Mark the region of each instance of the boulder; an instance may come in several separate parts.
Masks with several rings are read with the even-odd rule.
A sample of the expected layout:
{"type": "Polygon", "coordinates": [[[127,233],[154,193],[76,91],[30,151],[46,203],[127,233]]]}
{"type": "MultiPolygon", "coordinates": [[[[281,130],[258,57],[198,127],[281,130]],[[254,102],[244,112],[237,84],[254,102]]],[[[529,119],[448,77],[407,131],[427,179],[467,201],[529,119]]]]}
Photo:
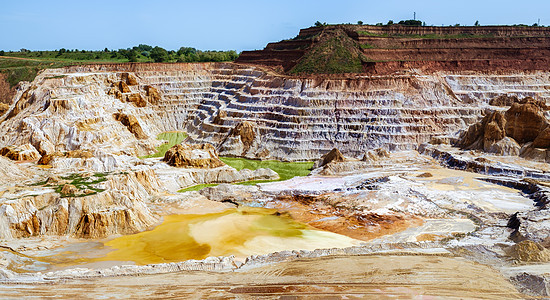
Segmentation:
{"type": "Polygon", "coordinates": [[[528,142],[534,141],[537,137],[550,123],[544,115],[544,109],[546,109],[546,105],[540,101],[537,101],[530,97],[526,97],[519,102],[513,104],[505,114],[506,122],[505,131],[506,129],[506,135],[512,138],[521,144],[528,142]]]}
{"type": "Polygon", "coordinates": [[[51,162],[57,157],[63,157],[64,155],[60,152],[53,152],[55,153],[47,154],[43,155],[38,161],[37,164],[42,165],[50,165],[51,162]]]}
{"type": "Polygon", "coordinates": [[[483,150],[489,153],[492,153],[500,155],[517,156],[520,154],[521,146],[513,139],[509,137],[505,137],[498,141],[485,146],[483,150]]]}
{"type": "Polygon", "coordinates": [[[219,159],[214,147],[210,144],[196,144],[192,145],[184,144],[180,144],[172,147],[167,151],[163,159],[167,163],[172,166],[178,167],[197,168],[216,168],[226,165],[219,159]]]}
{"type": "Polygon", "coordinates": [[[121,101],[123,100],[123,97],[122,92],[115,87],[114,87],[110,89],[107,94],[109,95],[113,95],[116,98],[121,101]]]}
{"type": "Polygon", "coordinates": [[[540,132],[534,140],[532,146],[536,148],[550,148],[550,125],[540,132]]]}
{"type": "Polygon", "coordinates": [[[543,162],[548,162],[550,159],[549,153],[550,151],[547,149],[541,148],[537,148],[532,146],[532,143],[527,143],[521,150],[520,155],[523,159],[524,158],[531,160],[543,162]]]}
{"type": "Polygon", "coordinates": [[[314,168],[316,168],[321,167],[333,162],[344,162],[347,160],[346,159],[343,155],[337,148],[333,148],[331,151],[323,156],[315,163],[314,168]]]}
{"type": "Polygon", "coordinates": [[[422,178],[428,178],[433,177],[433,174],[429,172],[426,172],[422,173],[418,175],[417,176],[417,177],[422,178]]]}
{"type": "Polygon", "coordinates": [[[362,161],[369,162],[373,162],[378,161],[385,158],[389,158],[390,156],[389,152],[386,150],[382,148],[376,148],[378,149],[371,150],[365,153],[362,159],[362,161]]]}
{"type": "Polygon", "coordinates": [[[506,123],[504,116],[501,112],[493,111],[488,114],[479,122],[469,127],[460,137],[456,145],[465,149],[477,149],[486,151],[491,148],[492,144],[504,138],[506,133],[505,129],[506,123]]]}
{"type": "Polygon", "coordinates": [[[4,103],[0,103],[0,116],[4,114],[4,113],[8,111],[10,106],[8,104],[4,103]]]}
{"type": "Polygon", "coordinates": [[[508,95],[504,94],[506,95],[501,95],[492,99],[489,101],[489,105],[502,107],[503,106],[510,106],[514,104],[515,103],[519,102],[519,99],[514,95],[508,95]]]}
{"type": "Polygon", "coordinates": [[[525,158],[534,159],[540,161],[546,161],[546,149],[550,148],[550,121],[544,116],[544,111],[548,108],[544,102],[527,97],[519,101],[514,97],[509,97],[505,99],[501,97],[499,101],[507,101],[511,102],[511,107],[504,114],[497,111],[490,112],[479,122],[469,127],[467,131],[463,132],[457,142],[456,145],[464,149],[477,150],[482,150],[489,153],[493,153],[501,155],[519,155],[525,158]]]}
{"type": "Polygon", "coordinates": [[[152,86],[148,85],[145,87],[147,98],[148,96],[148,101],[153,104],[157,104],[161,99],[161,96],[159,91],[155,88],[152,86]]]}
{"type": "Polygon", "coordinates": [[[254,127],[251,123],[247,121],[243,121],[238,124],[231,130],[230,135],[233,136],[239,136],[243,145],[244,145],[244,152],[248,151],[250,148],[256,136],[255,134],[254,127]]]}
{"type": "Polygon", "coordinates": [[[121,74],[121,78],[127,85],[131,86],[134,85],[138,85],[138,83],[137,79],[134,74],[130,73],[123,73],[121,74]]]}
{"type": "Polygon", "coordinates": [[[138,93],[134,93],[126,96],[126,101],[129,102],[133,103],[136,107],[144,107],[147,105],[147,101],[138,93]]]}
{"type": "Polygon", "coordinates": [[[17,161],[29,161],[38,160],[40,157],[40,153],[30,144],[26,144],[18,147],[8,146],[0,149],[0,155],[4,156],[12,160],[17,161]]]}
{"type": "Polygon", "coordinates": [[[128,130],[136,136],[136,138],[141,139],[145,139],[148,137],[143,130],[139,122],[135,116],[122,113],[116,113],[112,116],[118,121],[128,128],[128,130]]]}
{"type": "Polygon", "coordinates": [[[524,240],[514,245],[508,249],[508,254],[518,261],[525,262],[550,262],[550,251],[538,243],[528,240],[524,240]]]}
{"type": "Polygon", "coordinates": [[[119,82],[113,84],[113,87],[117,88],[121,93],[127,93],[131,92],[131,91],[128,85],[123,81],[119,81],[119,82]]]}
{"type": "Polygon", "coordinates": [[[80,190],[75,186],[71,184],[64,184],[60,192],[63,195],[78,195],[80,192],[80,190]]]}

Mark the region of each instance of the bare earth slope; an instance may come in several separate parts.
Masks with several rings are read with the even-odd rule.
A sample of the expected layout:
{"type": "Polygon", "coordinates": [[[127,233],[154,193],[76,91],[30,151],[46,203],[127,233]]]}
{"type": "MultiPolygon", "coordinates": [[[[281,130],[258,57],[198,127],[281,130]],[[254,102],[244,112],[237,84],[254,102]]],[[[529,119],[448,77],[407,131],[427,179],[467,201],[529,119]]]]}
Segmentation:
{"type": "MultiPolygon", "coordinates": [[[[357,71],[338,70],[330,66],[315,69],[303,68],[309,54],[318,50],[328,40],[336,36],[356,43],[353,51],[361,51],[364,55],[361,61],[362,71],[368,74],[388,74],[413,68],[428,71],[454,71],[547,70],[550,65],[548,57],[550,49],[550,29],[541,27],[486,26],[463,27],[402,26],[397,24],[384,26],[358,25],[333,25],[307,28],[300,31],[299,35],[292,39],[269,44],[261,51],[244,51],[236,62],[268,66],[285,72],[296,73],[328,73],[361,72],[357,71]]],[[[323,64],[323,60],[317,60],[317,64],[323,64]]]]}

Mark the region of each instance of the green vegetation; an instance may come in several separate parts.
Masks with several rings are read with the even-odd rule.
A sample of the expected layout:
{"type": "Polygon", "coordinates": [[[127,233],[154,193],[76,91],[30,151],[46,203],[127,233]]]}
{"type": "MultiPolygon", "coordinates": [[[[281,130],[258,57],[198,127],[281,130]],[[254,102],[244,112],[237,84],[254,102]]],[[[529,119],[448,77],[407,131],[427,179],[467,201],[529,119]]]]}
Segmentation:
{"type": "Polygon", "coordinates": [[[367,43],[366,44],[362,44],[359,46],[363,49],[371,49],[376,48],[375,46],[367,43]]]}
{"type": "Polygon", "coordinates": [[[290,179],[296,176],[307,176],[310,172],[313,166],[313,162],[283,162],[274,160],[264,161],[247,159],[243,158],[225,157],[220,157],[221,160],[228,165],[238,170],[247,169],[254,170],[262,168],[268,168],[278,173],[280,177],[279,181],[286,180],[290,179]]]}
{"type": "Polygon", "coordinates": [[[219,184],[201,184],[197,185],[191,186],[177,191],[181,193],[183,192],[198,191],[203,189],[203,188],[216,186],[219,184]]]}
{"type": "Polygon", "coordinates": [[[185,132],[176,131],[172,132],[168,132],[160,133],[157,137],[158,140],[163,140],[168,141],[155,149],[157,149],[157,153],[141,157],[141,159],[147,158],[160,157],[164,157],[166,151],[175,145],[179,144],[186,139],[188,135],[185,132]]]}
{"type": "Polygon", "coordinates": [[[398,24],[406,26],[423,26],[423,22],[419,20],[401,20],[398,24]]]}
{"type": "Polygon", "coordinates": [[[33,81],[39,71],[46,68],[55,68],[70,65],[70,63],[62,62],[58,61],[40,60],[36,60],[16,59],[4,57],[0,57],[0,72],[6,74],[7,77],[7,81],[10,85],[12,87],[16,85],[21,81],[33,81]]]}
{"type": "Polygon", "coordinates": [[[458,34],[447,35],[441,34],[426,34],[422,35],[416,34],[390,34],[392,35],[386,33],[380,34],[367,31],[357,31],[358,34],[362,36],[383,37],[409,38],[413,38],[436,39],[451,39],[474,38],[486,38],[495,37],[491,34],[481,35],[466,34],[468,33],[458,34]]]}
{"type": "Polygon", "coordinates": [[[327,74],[342,73],[358,73],[363,71],[362,62],[367,61],[361,52],[359,44],[343,32],[337,32],[317,44],[303,56],[290,72],[294,74],[307,73],[323,73],[327,74]]]}
{"type": "Polygon", "coordinates": [[[320,27],[327,26],[329,25],[325,22],[316,21],[314,24],[315,27],[320,27]]]}
{"type": "Polygon", "coordinates": [[[62,191],[64,184],[48,183],[48,180],[46,180],[32,184],[31,186],[37,186],[54,187],[57,193],[61,194],[61,197],[81,197],[96,194],[100,192],[104,191],[104,189],[95,188],[93,185],[106,181],[108,173],[96,173],[91,176],[84,176],[78,173],[74,173],[60,178],[64,180],[69,181],[68,184],[74,185],[79,191],[90,190],[86,193],[76,195],[72,194],[66,194],[62,193],[62,191]]]}
{"type": "Polygon", "coordinates": [[[147,45],[140,44],[131,48],[115,50],[104,49],[99,51],[95,50],[62,49],[53,51],[30,51],[26,49],[22,49],[17,52],[4,52],[3,55],[12,57],[73,63],[80,62],[114,63],[129,62],[210,62],[233,61],[238,57],[238,53],[234,50],[226,51],[203,51],[188,47],[181,47],[178,51],[168,50],[158,46],[154,47],[147,45]]]}
{"type": "Polygon", "coordinates": [[[166,62],[170,60],[170,57],[168,51],[162,48],[157,46],[158,47],[155,47],[151,50],[150,57],[151,58],[156,62],[166,62]]]}
{"type": "MultiPolygon", "coordinates": [[[[290,179],[296,176],[307,176],[310,172],[314,162],[283,162],[274,160],[264,161],[230,157],[220,157],[221,160],[228,165],[238,170],[247,169],[254,170],[262,168],[268,168],[278,173],[280,178],[278,181],[290,179]]],[[[140,158],[163,157],[168,149],[177,144],[179,144],[189,136],[184,132],[174,131],[172,132],[165,132],[158,135],[156,139],[168,141],[157,148],[157,153],[140,158]]],[[[178,192],[197,191],[203,188],[218,185],[216,184],[200,184],[179,190],[178,192]]],[[[252,185],[259,183],[275,181],[273,180],[256,180],[237,183],[237,184],[252,185]]]]}
{"type": "Polygon", "coordinates": [[[203,51],[187,47],[182,47],[177,51],[164,49],[160,47],[155,47],[141,44],[132,48],[113,50],[106,49],[97,51],[95,50],[80,50],[76,49],[72,50],[63,48],[52,51],[32,51],[25,49],[18,51],[6,51],[0,50],[0,72],[7,74],[7,80],[12,87],[21,81],[32,81],[40,70],[48,68],[57,68],[72,65],[77,65],[95,63],[113,63],[136,62],[214,62],[233,61],[238,57],[238,53],[234,50],[226,51],[203,51]]]}
{"type": "Polygon", "coordinates": [[[93,191],[81,195],[65,194],[61,193],[62,189],[63,189],[63,185],[58,185],[55,190],[56,192],[61,194],[61,197],[81,197],[96,194],[100,192],[104,191],[104,189],[95,188],[93,185],[103,182],[107,180],[107,173],[96,173],[92,176],[88,177],[83,176],[80,174],[75,173],[65,177],[61,177],[62,179],[67,180],[72,180],[69,184],[73,185],[80,190],[83,191],[87,189],[93,191]]]}
{"type": "MultiPolygon", "coordinates": [[[[283,162],[274,160],[266,161],[254,160],[242,158],[226,157],[220,157],[221,160],[228,165],[238,170],[247,169],[254,170],[262,168],[268,168],[278,173],[280,178],[277,180],[257,180],[234,183],[240,185],[254,185],[260,183],[262,183],[287,180],[297,176],[307,176],[310,172],[314,162],[283,162]]],[[[207,187],[217,186],[219,184],[200,184],[179,190],[178,192],[198,191],[207,187]]]]}

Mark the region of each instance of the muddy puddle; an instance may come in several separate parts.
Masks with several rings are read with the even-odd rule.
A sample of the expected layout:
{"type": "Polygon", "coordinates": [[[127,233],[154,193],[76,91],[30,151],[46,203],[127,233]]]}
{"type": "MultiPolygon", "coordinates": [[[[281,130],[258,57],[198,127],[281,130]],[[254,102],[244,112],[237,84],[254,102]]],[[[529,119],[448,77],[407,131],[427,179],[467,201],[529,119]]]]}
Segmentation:
{"type": "MultiPolygon", "coordinates": [[[[317,230],[310,226],[293,220],[290,216],[278,213],[275,209],[248,207],[246,208],[231,209],[218,213],[192,215],[188,214],[165,216],[162,224],[149,231],[119,237],[104,241],[94,241],[70,244],[61,248],[46,251],[40,256],[35,258],[42,266],[47,265],[47,270],[55,270],[79,267],[105,267],[122,264],[135,264],[139,265],[176,262],[194,259],[198,260],[213,256],[226,256],[233,255],[240,259],[250,255],[264,254],[286,250],[312,250],[322,248],[347,247],[359,245],[360,241],[334,233],[317,230]]],[[[34,268],[28,271],[38,271],[34,268]]]]}

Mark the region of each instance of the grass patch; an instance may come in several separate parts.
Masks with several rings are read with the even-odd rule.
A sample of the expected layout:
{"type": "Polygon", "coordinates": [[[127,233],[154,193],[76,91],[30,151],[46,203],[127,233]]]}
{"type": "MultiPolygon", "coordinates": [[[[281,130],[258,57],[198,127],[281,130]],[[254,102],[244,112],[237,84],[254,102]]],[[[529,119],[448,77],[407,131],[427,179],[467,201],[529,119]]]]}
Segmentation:
{"type": "Polygon", "coordinates": [[[61,194],[61,197],[81,197],[96,194],[105,190],[103,189],[96,188],[91,185],[93,185],[106,181],[108,173],[96,173],[92,176],[88,177],[85,177],[77,173],[75,173],[61,178],[65,180],[72,180],[69,184],[73,185],[77,188],[82,191],[87,189],[93,191],[90,193],[78,195],[60,193],[64,185],[58,185],[55,189],[56,192],[61,194]]]}
{"type": "MultiPolygon", "coordinates": [[[[277,180],[256,180],[233,183],[239,185],[255,185],[259,183],[263,183],[287,180],[297,176],[306,176],[310,173],[314,163],[312,162],[283,162],[274,160],[264,161],[241,158],[225,157],[219,157],[223,162],[239,171],[243,169],[247,169],[254,170],[262,168],[268,168],[278,173],[280,178],[277,180]]],[[[179,190],[178,192],[198,191],[207,187],[217,186],[219,184],[199,184],[179,190]]]]}
{"type": "Polygon", "coordinates": [[[280,177],[279,181],[287,180],[297,176],[306,176],[310,173],[314,163],[312,162],[284,162],[273,160],[264,161],[247,159],[243,158],[225,157],[220,157],[221,160],[228,165],[238,170],[247,169],[254,170],[262,168],[268,168],[278,173],[280,177]]]}
{"type": "Polygon", "coordinates": [[[1,72],[7,75],[7,81],[10,85],[12,87],[16,85],[21,81],[33,81],[36,76],[40,70],[48,68],[57,68],[67,66],[73,63],[45,60],[35,60],[8,58],[4,57],[0,57],[0,72],[1,72]]]}
{"type": "Polygon", "coordinates": [[[389,35],[387,33],[381,34],[374,33],[366,31],[357,31],[357,34],[361,36],[365,36],[378,37],[388,37],[389,35]]]}
{"type": "Polygon", "coordinates": [[[198,191],[204,188],[209,187],[217,186],[219,184],[201,184],[197,185],[191,186],[177,191],[181,193],[183,192],[198,191]]]}
{"type": "Polygon", "coordinates": [[[360,47],[362,49],[371,49],[376,48],[374,45],[368,44],[361,44],[360,47]]]}
{"type": "Polygon", "coordinates": [[[81,197],[96,194],[105,190],[97,188],[93,187],[93,185],[106,181],[108,173],[96,173],[91,176],[84,176],[78,173],[74,173],[67,176],[63,176],[60,178],[66,181],[71,181],[67,183],[75,186],[78,190],[83,191],[87,189],[91,191],[87,193],[75,195],[76,194],[65,194],[61,192],[65,184],[48,184],[48,180],[37,182],[30,185],[32,186],[40,186],[53,187],[56,193],[60,193],[62,198],[67,197],[81,197]]]}
{"type": "Polygon", "coordinates": [[[163,157],[167,151],[169,149],[175,145],[179,144],[185,140],[189,136],[185,132],[176,131],[172,132],[168,132],[160,133],[157,137],[158,140],[165,140],[166,142],[156,148],[157,152],[153,154],[145,156],[139,157],[142,159],[148,158],[163,157]]]}

